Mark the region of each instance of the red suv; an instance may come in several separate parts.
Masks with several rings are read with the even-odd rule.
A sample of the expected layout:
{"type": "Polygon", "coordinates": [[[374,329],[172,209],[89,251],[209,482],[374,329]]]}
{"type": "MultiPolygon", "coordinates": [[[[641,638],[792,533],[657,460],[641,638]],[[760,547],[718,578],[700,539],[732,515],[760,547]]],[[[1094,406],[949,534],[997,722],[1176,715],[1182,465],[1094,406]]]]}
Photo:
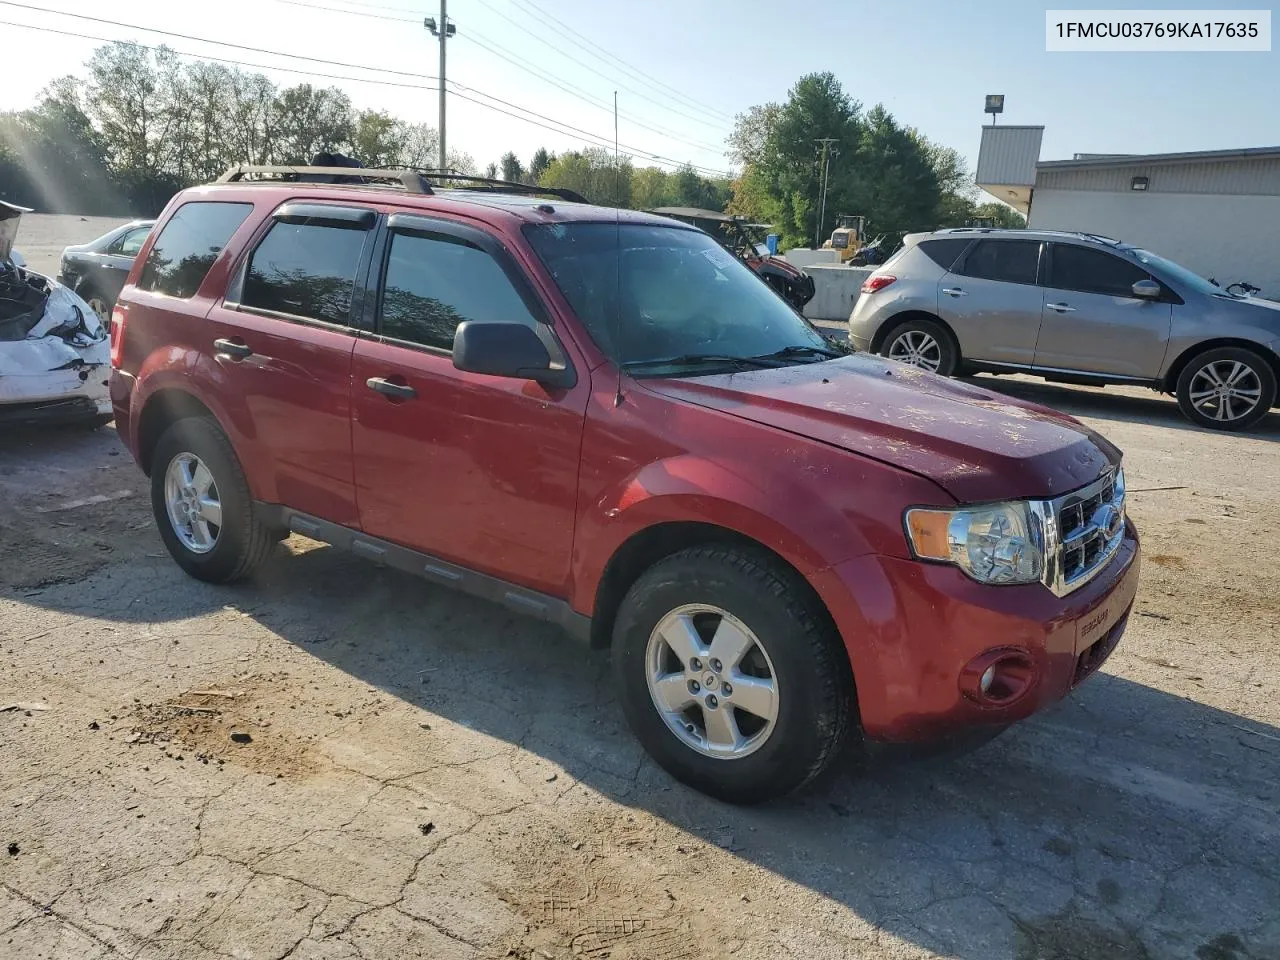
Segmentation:
{"type": "Polygon", "coordinates": [[[1073,418],[866,354],[845,355],[708,235],[666,218],[521,193],[515,185],[446,188],[417,174],[360,171],[361,183],[308,183],[281,168],[234,173],[173,198],[141,252],[113,315],[111,392],[119,432],[150,479],[156,520],[169,552],[189,575],[220,584],[247,576],[291,530],[558,624],[591,645],[611,645],[622,707],[642,743],[673,776],[731,802],[780,796],[815,777],[850,739],[859,747],[980,740],[1062,698],[1105,660],[1121,636],[1137,589],[1139,541],[1126,515],[1121,452],[1073,418]]]}

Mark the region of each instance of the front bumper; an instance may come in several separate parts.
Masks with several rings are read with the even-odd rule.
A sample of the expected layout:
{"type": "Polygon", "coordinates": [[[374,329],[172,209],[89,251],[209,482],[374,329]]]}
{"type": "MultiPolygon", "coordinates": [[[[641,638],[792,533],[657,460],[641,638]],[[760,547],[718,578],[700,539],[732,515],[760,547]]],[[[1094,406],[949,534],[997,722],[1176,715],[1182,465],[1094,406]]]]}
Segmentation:
{"type": "Polygon", "coordinates": [[[1138,585],[1140,547],[1135,529],[1128,523],[1122,545],[1107,567],[1088,584],[1060,599],[1040,584],[1000,587],[979,585],[953,566],[876,556],[863,556],[812,575],[810,580],[829,608],[845,642],[853,668],[863,732],[871,740],[913,744],[950,737],[971,728],[1008,725],[1060,700],[1098,668],[1114,650],[1126,626],[1138,585]],[[1033,664],[1033,680],[1025,694],[1006,706],[983,706],[961,691],[960,674],[974,659],[999,647],[1024,652],[1033,664]]]}

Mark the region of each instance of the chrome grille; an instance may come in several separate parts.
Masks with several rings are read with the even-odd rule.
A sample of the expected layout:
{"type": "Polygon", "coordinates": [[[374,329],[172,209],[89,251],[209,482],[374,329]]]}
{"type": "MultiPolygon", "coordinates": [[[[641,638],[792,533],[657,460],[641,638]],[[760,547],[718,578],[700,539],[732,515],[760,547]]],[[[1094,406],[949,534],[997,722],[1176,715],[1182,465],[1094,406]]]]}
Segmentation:
{"type": "Polygon", "coordinates": [[[1063,596],[1084,585],[1106,565],[1122,543],[1125,518],[1125,494],[1122,471],[1108,471],[1105,475],[1087,486],[1054,499],[1033,503],[1032,509],[1039,522],[1045,553],[1044,583],[1057,595],[1063,596]]]}

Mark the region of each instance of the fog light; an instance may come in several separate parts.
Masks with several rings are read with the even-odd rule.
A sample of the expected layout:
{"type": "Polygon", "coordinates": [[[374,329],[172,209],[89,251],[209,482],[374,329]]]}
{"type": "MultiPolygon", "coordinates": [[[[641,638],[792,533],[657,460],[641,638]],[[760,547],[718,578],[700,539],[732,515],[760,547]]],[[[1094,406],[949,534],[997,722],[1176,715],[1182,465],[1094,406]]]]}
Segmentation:
{"type": "Polygon", "coordinates": [[[979,684],[979,689],[984,695],[988,693],[990,689],[996,673],[996,666],[993,664],[982,673],[979,684]]]}
{"type": "Polygon", "coordinates": [[[962,670],[958,679],[961,691],[966,697],[982,706],[991,707],[1006,707],[1021,699],[1034,687],[1037,677],[1035,662],[1028,651],[1022,648],[1006,647],[988,651],[970,661],[962,670]]]}

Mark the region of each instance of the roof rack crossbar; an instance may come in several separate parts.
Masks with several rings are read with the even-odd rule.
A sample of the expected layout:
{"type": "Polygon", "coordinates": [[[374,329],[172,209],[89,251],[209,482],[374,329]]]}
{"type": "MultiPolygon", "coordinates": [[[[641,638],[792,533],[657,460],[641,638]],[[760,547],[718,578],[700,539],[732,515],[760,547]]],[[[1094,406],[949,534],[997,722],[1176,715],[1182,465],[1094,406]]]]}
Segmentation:
{"type": "Polygon", "coordinates": [[[217,179],[218,183],[243,182],[246,175],[255,174],[308,175],[389,180],[397,181],[411,194],[433,194],[430,183],[416,171],[400,169],[369,169],[357,167],[329,166],[261,165],[241,164],[230,168],[217,179]]]}
{"type": "Polygon", "coordinates": [[[241,164],[230,168],[217,179],[219,183],[245,182],[245,177],[252,174],[305,175],[355,179],[378,179],[398,182],[410,193],[428,195],[434,194],[432,181],[441,181],[478,184],[491,188],[496,192],[535,196],[546,195],[577,203],[590,203],[583,196],[567,188],[545,187],[473,175],[412,168],[370,169],[359,167],[334,166],[257,165],[241,164]]]}

